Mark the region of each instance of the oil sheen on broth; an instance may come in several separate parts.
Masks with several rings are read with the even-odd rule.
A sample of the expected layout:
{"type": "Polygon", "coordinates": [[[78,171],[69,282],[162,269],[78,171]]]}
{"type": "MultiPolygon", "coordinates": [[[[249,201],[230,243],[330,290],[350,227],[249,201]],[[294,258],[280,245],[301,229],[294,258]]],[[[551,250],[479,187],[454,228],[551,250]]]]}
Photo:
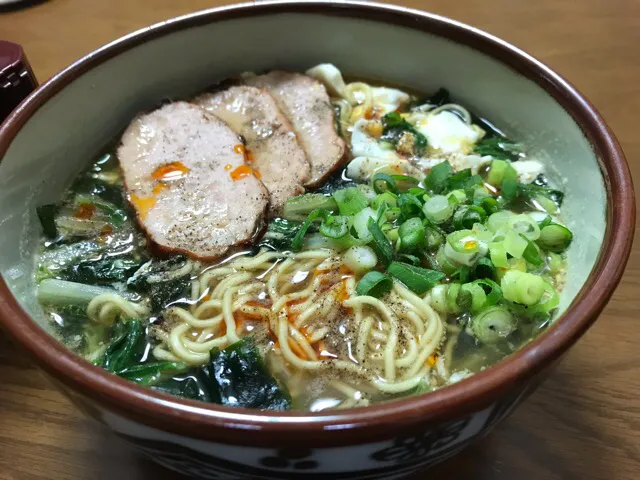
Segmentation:
{"type": "Polygon", "coordinates": [[[218,404],[269,410],[298,409],[316,411],[359,406],[427,392],[458,382],[510,355],[540,333],[552,320],[564,282],[565,254],[573,236],[560,217],[563,194],[547,185],[543,164],[526,154],[526,147],[452,100],[444,88],[425,98],[398,89],[355,81],[346,84],[338,68],[324,63],[304,73],[270,72],[263,75],[244,74],[234,86],[219,86],[187,102],[172,103],[134,119],[115,149],[104,154],[79,175],[58,203],[37,208],[44,236],[35,264],[39,301],[67,347],[112,373],[158,391],[218,404]]]}

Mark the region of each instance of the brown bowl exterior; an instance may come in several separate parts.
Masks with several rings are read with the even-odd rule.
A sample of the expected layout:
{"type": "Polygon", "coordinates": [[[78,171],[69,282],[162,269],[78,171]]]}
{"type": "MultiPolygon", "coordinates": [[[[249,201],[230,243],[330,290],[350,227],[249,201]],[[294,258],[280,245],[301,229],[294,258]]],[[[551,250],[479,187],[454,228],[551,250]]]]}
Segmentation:
{"type": "Polygon", "coordinates": [[[28,119],[52,97],[84,73],[142,43],[173,32],[232,19],[254,17],[288,12],[360,18],[411,28],[465,45],[496,59],[546,90],[572,116],[599,157],[607,195],[607,225],[604,241],[593,272],[567,312],[556,323],[551,330],[502,363],[453,386],[429,394],[363,408],[315,414],[252,412],[182,400],[145,389],[112,375],[72,354],[34,323],[15,300],[3,280],[0,284],[0,322],[7,332],[81,409],[164,465],[204,478],[310,478],[398,478],[451,456],[485,434],[536,387],[563,353],[583,334],[601,312],[621,278],[633,241],[635,205],[628,167],[616,139],[593,107],[565,80],[534,59],[502,41],[464,25],[421,12],[377,4],[319,1],[308,2],[282,1],[240,5],[196,13],[144,29],[91,54],[48,81],[21,104],[0,128],[0,158],[28,119]]]}

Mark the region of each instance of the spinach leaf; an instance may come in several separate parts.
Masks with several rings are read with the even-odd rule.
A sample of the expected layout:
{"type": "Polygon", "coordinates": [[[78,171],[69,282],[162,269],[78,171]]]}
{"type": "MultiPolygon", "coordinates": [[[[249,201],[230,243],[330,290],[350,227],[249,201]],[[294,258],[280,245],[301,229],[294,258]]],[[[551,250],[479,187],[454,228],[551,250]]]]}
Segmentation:
{"type": "Polygon", "coordinates": [[[103,200],[114,205],[119,208],[123,208],[127,205],[123,194],[123,190],[121,186],[110,184],[95,178],[87,174],[81,177],[72,185],[71,189],[78,193],[90,195],[95,195],[99,197],[103,200]]]}
{"type": "Polygon", "coordinates": [[[141,321],[130,319],[118,321],[115,325],[107,348],[102,359],[102,367],[107,370],[116,374],[131,365],[136,364],[138,359],[142,356],[145,345],[145,330],[141,321]]]}
{"type": "Polygon", "coordinates": [[[58,235],[57,227],[55,222],[55,218],[58,212],[60,207],[56,204],[47,204],[36,207],[36,212],[38,217],[41,224],[44,235],[51,239],[55,239],[58,235]]]}
{"type": "Polygon", "coordinates": [[[280,218],[276,218],[269,222],[267,231],[258,246],[261,247],[265,247],[276,251],[281,250],[287,250],[292,248],[292,242],[301,226],[302,222],[280,218]]]}
{"type": "Polygon", "coordinates": [[[537,185],[532,183],[533,184],[518,184],[518,194],[523,201],[530,201],[539,195],[543,196],[554,202],[559,206],[561,206],[564,198],[564,193],[560,191],[550,188],[537,185]]]}
{"type": "Polygon", "coordinates": [[[186,364],[179,362],[173,362],[161,361],[159,362],[149,362],[128,366],[115,373],[120,376],[141,385],[148,386],[156,384],[159,380],[172,374],[181,372],[188,368],[186,364]]]}
{"type": "Polygon", "coordinates": [[[94,261],[82,261],[77,264],[68,266],[60,272],[61,279],[89,284],[107,284],[115,282],[124,282],[139,269],[141,262],[130,257],[109,257],[94,261]]]}
{"type": "Polygon", "coordinates": [[[450,94],[448,90],[444,88],[439,88],[434,94],[429,97],[419,99],[409,104],[409,109],[413,111],[414,110],[419,110],[423,105],[432,106],[438,107],[446,104],[451,103],[451,99],[450,94]]]}
{"type": "Polygon", "coordinates": [[[416,155],[420,155],[427,146],[427,141],[426,137],[415,129],[416,128],[406,120],[397,112],[392,112],[387,114],[382,118],[383,128],[383,132],[381,140],[391,143],[397,148],[400,141],[407,132],[413,136],[412,154],[416,155]]]}
{"type": "Polygon", "coordinates": [[[522,155],[522,149],[520,145],[505,138],[497,136],[487,136],[479,141],[474,148],[474,153],[483,156],[489,155],[496,159],[515,161],[519,159],[522,155]]]}
{"type": "Polygon", "coordinates": [[[198,378],[196,374],[190,371],[184,374],[175,376],[161,381],[151,386],[152,389],[161,392],[188,399],[198,400],[206,402],[210,402],[211,400],[205,388],[202,383],[198,378]]]}
{"type": "Polygon", "coordinates": [[[191,276],[191,270],[184,268],[188,260],[183,256],[178,256],[165,260],[152,260],[146,263],[131,276],[126,284],[136,291],[147,295],[150,297],[152,309],[155,312],[162,310],[169,304],[177,302],[186,296],[191,276]]]}
{"type": "Polygon", "coordinates": [[[453,168],[449,162],[445,160],[445,161],[438,164],[433,167],[425,178],[424,184],[428,191],[432,193],[441,193],[446,189],[449,178],[453,175],[453,168]]]}
{"type": "Polygon", "coordinates": [[[187,370],[188,366],[180,362],[142,362],[147,345],[145,328],[142,321],[130,319],[117,322],[114,328],[107,348],[100,362],[101,366],[108,371],[141,385],[150,386],[171,375],[187,370]]]}
{"type": "Polygon", "coordinates": [[[432,96],[427,99],[427,103],[437,106],[441,106],[446,104],[451,103],[451,99],[450,94],[448,90],[444,88],[439,88],[432,96]]]}
{"type": "Polygon", "coordinates": [[[478,175],[473,175],[471,169],[463,169],[447,178],[445,190],[447,191],[456,190],[464,190],[468,194],[472,193],[473,188],[483,183],[482,177],[478,175]]]}
{"type": "Polygon", "coordinates": [[[288,392],[280,386],[275,379],[268,371],[256,347],[249,338],[245,338],[240,341],[222,350],[215,348],[211,351],[211,360],[206,366],[200,367],[199,377],[206,389],[212,401],[223,405],[258,409],[263,410],[288,410],[291,405],[291,399],[288,392]]]}

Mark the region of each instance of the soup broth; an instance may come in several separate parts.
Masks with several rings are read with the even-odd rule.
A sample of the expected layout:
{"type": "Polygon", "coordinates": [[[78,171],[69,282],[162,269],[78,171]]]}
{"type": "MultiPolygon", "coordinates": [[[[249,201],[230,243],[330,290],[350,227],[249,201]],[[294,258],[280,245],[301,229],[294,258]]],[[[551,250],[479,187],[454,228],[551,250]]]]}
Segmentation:
{"type": "MultiPolygon", "coordinates": [[[[79,355],[117,375],[153,389],[191,399],[247,408],[320,410],[360,406],[436,390],[466,378],[512,354],[544,330],[553,317],[564,282],[565,252],[573,237],[559,216],[563,194],[547,185],[543,165],[526,155],[526,148],[453,101],[445,89],[423,98],[394,88],[344,81],[335,67],[326,64],[286,79],[288,86],[328,97],[329,115],[313,103],[313,136],[298,129],[286,102],[259,75],[245,82],[272,93],[262,110],[287,117],[301,153],[290,153],[291,162],[309,160],[306,172],[285,170],[274,159],[282,144],[262,142],[277,136],[280,124],[271,123],[253,138],[233,115],[253,115],[251,108],[234,109],[235,102],[218,103],[224,94],[234,100],[255,90],[216,90],[170,112],[175,116],[199,107],[225,121],[215,128],[230,128],[241,135],[234,149],[242,164],[225,164],[208,183],[214,191],[190,190],[196,176],[203,189],[202,161],[209,161],[206,151],[190,164],[188,150],[195,137],[189,135],[171,159],[147,171],[145,195],[135,169],[153,157],[153,149],[176,133],[157,121],[152,132],[140,116],[137,133],[148,136],[131,163],[126,159],[128,130],[118,147],[102,155],[77,177],[58,204],[38,207],[44,238],[35,264],[39,300],[63,342],[79,355]],[[264,200],[249,240],[228,241],[224,236],[251,216],[233,217],[233,203],[244,201],[234,189],[251,180],[263,192],[247,205],[264,200]],[[226,209],[227,224],[191,232],[198,222],[209,225],[216,214],[197,199],[221,189],[219,178],[228,174],[230,193],[214,198],[213,208],[226,209]],[[321,138],[329,117],[333,137],[321,138]],[[319,153],[313,142],[331,144],[319,153]],[[190,231],[188,243],[174,234],[190,231]],[[335,163],[325,170],[333,146],[335,163]],[[292,177],[294,183],[283,186],[278,181],[292,177]]],[[[252,97],[245,104],[256,108],[257,100],[252,97]]]]}

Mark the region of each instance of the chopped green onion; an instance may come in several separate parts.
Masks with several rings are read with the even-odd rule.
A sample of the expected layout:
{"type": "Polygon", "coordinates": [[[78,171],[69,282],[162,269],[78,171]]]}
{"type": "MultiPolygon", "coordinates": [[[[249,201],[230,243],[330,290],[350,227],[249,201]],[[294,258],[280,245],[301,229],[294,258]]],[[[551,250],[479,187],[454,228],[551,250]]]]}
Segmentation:
{"type": "Polygon", "coordinates": [[[381,194],[385,192],[389,191],[393,193],[397,193],[397,188],[396,183],[392,176],[385,173],[379,172],[373,175],[371,182],[373,189],[377,194],[381,194]]]}
{"type": "Polygon", "coordinates": [[[558,224],[552,223],[541,228],[540,236],[536,242],[544,249],[556,253],[560,253],[567,249],[571,243],[573,236],[572,232],[564,226],[558,224]]]}
{"type": "Polygon", "coordinates": [[[480,279],[475,281],[474,283],[481,286],[484,290],[486,294],[486,306],[496,305],[503,297],[503,293],[501,287],[494,280],[488,279],[480,279]]]}
{"type": "Polygon", "coordinates": [[[397,206],[397,196],[390,192],[383,192],[375,197],[372,201],[371,206],[376,210],[383,205],[387,205],[389,208],[393,208],[397,206]]]}
{"type": "Polygon", "coordinates": [[[398,206],[401,211],[401,215],[406,219],[417,216],[419,216],[422,211],[423,205],[416,196],[408,193],[403,193],[398,196],[398,206]]]}
{"type": "Polygon", "coordinates": [[[526,214],[520,214],[516,215],[511,215],[507,221],[507,226],[515,232],[524,236],[529,240],[535,240],[539,238],[540,234],[540,228],[534,219],[530,216],[526,214]]]}
{"type": "Polygon", "coordinates": [[[481,279],[488,278],[490,279],[495,277],[496,272],[496,268],[492,261],[488,257],[480,258],[474,267],[473,273],[475,278],[481,279]]]}
{"type": "Polygon", "coordinates": [[[523,253],[523,258],[528,262],[533,265],[538,266],[543,265],[544,261],[541,255],[537,246],[523,234],[520,234],[521,237],[525,239],[527,243],[527,247],[525,249],[523,253]]]}
{"type": "Polygon", "coordinates": [[[503,210],[490,215],[487,221],[487,226],[492,232],[496,233],[505,228],[508,224],[510,219],[514,214],[509,211],[503,210]]]}
{"type": "Polygon", "coordinates": [[[467,196],[463,190],[453,190],[446,195],[450,203],[454,205],[459,205],[463,203],[467,200],[467,196]]]}
{"type": "Polygon", "coordinates": [[[417,295],[422,295],[433,287],[439,281],[446,277],[443,273],[433,270],[423,268],[400,262],[392,262],[388,268],[388,273],[401,282],[417,295]]]}
{"type": "Polygon", "coordinates": [[[544,282],[545,293],[539,303],[539,304],[534,307],[537,313],[541,313],[548,314],[552,310],[559,306],[560,300],[559,296],[553,287],[548,282],[544,282]]]}
{"type": "Polygon", "coordinates": [[[543,211],[549,213],[553,214],[557,213],[558,209],[558,205],[551,199],[543,195],[537,195],[532,198],[532,202],[534,206],[543,211]]]}
{"type": "MultiPolygon", "coordinates": [[[[408,191],[413,189],[419,184],[419,180],[413,177],[405,175],[391,175],[392,178],[396,185],[397,191],[408,191]]],[[[415,192],[407,192],[410,193],[415,194],[415,192]]]]}
{"type": "Polygon", "coordinates": [[[470,298],[470,303],[465,309],[459,300],[458,305],[465,310],[469,310],[472,312],[476,312],[482,309],[486,305],[487,301],[487,296],[482,286],[476,283],[467,283],[462,285],[460,290],[459,297],[463,294],[468,294],[470,298]]]}
{"type": "Polygon", "coordinates": [[[353,218],[353,228],[357,236],[357,240],[358,240],[363,244],[369,243],[372,239],[368,226],[368,221],[371,219],[376,220],[377,216],[376,211],[368,207],[366,207],[356,214],[353,218]]]}
{"type": "Polygon", "coordinates": [[[492,194],[491,193],[485,185],[479,185],[474,188],[472,196],[474,201],[479,201],[486,198],[492,198],[492,194]]]}
{"type": "Polygon", "coordinates": [[[487,183],[495,187],[502,187],[505,180],[516,180],[517,176],[517,173],[510,163],[504,160],[495,159],[491,162],[486,179],[487,183]]]}
{"type": "Polygon", "coordinates": [[[501,194],[504,199],[508,202],[512,201],[517,197],[518,193],[518,184],[517,180],[509,178],[505,178],[502,183],[501,194]]]}
{"type": "Polygon", "coordinates": [[[428,194],[427,193],[423,188],[417,187],[412,187],[407,190],[407,193],[414,195],[417,197],[422,198],[424,201],[424,196],[428,194]]]}
{"type": "Polygon", "coordinates": [[[353,246],[346,251],[344,255],[344,262],[347,267],[356,273],[359,274],[372,270],[377,265],[377,257],[373,249],[367,246],[353,246]]]}
{"type": "Polygon", "coordinates": [[[458,279],[460,283],[466,283],[470,280],[472,272],[470,267],[468,266],[462,266],[452,275],[451,276],[452,278],[457,276],[458,279]]]}
{"type": "Polygon", "coordinates": [[[435,259],[441,271],[448,275],[452,275],[458,268],[458,265],[450,260],[445,253],[446,245],[447,244],[440,246],[436,254],[435,259]]]}
{"type": "Polygon", "coordinates": [[[423,211],[427,219],[437,224],[446,222],[453,214],[454,210],[454,206],[450,204],[448,198],[442,195],[435,195],[427,200],[423,207],[423,211]]]}
{"type": "Polygon", "coordinates": [[[407,260],[407,262],[415,266],[419,266],[421,262],[420,263],[420,258],[414,255],[408,254],[401,254],[400,253],[399,258],[407,260]]]}
{"type": "Polygon", "coordinates": [[[336,202],[341,215],[352,215],[356,214],[368,206],[368,202],[364,195],[355,187],[349,187],[344,189],[338,190],[333,193],[333,197],[336,202]]]}
{"type": "Polygon", "coordinates": [[[494,234],[487,228],[483,224],[479,223],[474,223],[471,228],[471,229],[478,239],[479,240],[486,243],[492,241],[494,238],[494,234]]]}
{"type": "Polygon", "coordinates": [[[459,230],[452,233],[447,236],[447,243],[451,246],[453,250],[459,253],[474,253],[478,251],[479,247],[479,243],[477,237],[472,230],[466,229],[462,230],[459,230]]]}
{"type": "Polygon", "coordinates": [[[448,313],[447,300],[446,296],[449,286],[450,285],[437,285],[433,287],[430,293],[431,302],[431,306],[437,311],[444,314],[448,313]]]}
{"type": "Polygon", "coordinates": [[[316,209],[311,212],[304,221],[293,240],[291,244],[292,249],[295,251],[299,250],[302,246],[304,238],[307,232],[313,221],[319,218],[325,218],[328,214],[327,210],[320,209],[316,209]]]}
{"type": "Polygon", "coordinates": [[[494,242],[489,245],[489,249],[491,261],[496,267],[501,268],[508,268],[509,264],[507,256],[507,252],[503,243],[499,242],[494,242]]]}
{"type": "Polygon", "coordinates": [[[401,209],[399,208],[390,208],[385,211],[384,215],[385,215],[387,221],[391,221],[392,222],[400,218],[401,214],[401,209]]]}
{"type": "Polygon", "coordinates": [[[349,222],[350,217],[346,216],[338,216],[328,215],[323,221],[319,229],[320,233],[327,237],[335,239],[341,238],[345,236],[348,232],[348,228],[349,222]]]}
{"type": "Polygon", "coordinates": [[[392,228],[388,230],[384,230],[384,233],[391,242],[395,242],[400,239],[399,238],[399,229],[397,228],[392,228]]]}
{"type": "Polygon", "coordinates": [[[552,217],[547,215],[542,221],[538,223],[540,229],[541,229],[549,225],[553,224],[552,217]]]}
{"type": "Polygon", "coordinates": [[[455,173],[448,178],[446,182],[446,190],[460,190],[467,191],[471,194],[476,186],[483,184],[482,178],[478,175],[473,175],[470,168],[455,173]]]}
{"type": "Polygon", "coordinates": [[[495,343],[511,334],[517,328],[517,320],[506,308],[498,306],[493,306],[482,311],[473,317],[471,321],[471,330],[473,334],[480,342],[488,344],[495,343]]]}
{"type": "Polygon", "coordinates": [[[315,194],[311,193],[303,195],[289,198],[285,204],[283,211],[283,218],[291,220],[301,220],[314,210],[319,209],[327,210],[332,212],[337,210],[338,208],[337,204],[333,197],[320,194],[315,194]]]}
{"type": "Polygon", "coordinates": [[[434,249],[442,245],[445,239],[445,235],[443,233],[439,228],[432,225],[425,225],[425,235],[426,245],[429,250],[434,249]]]}
{"type": "Polygon", "coordinates": [[[494,214],[500,210],[500,205],[497,199],[490,196],[474,199],[474,204],[483,209],[487,215],[494,214]]]}
{"type": "Polygon", "coordinates": [[[377,195],[373,188],[372,189],[369,185],[363,184],[357,184],[355,187],[366,198],[367,202],[371,202],[377,195]]]}
{"type": "Polygon", "coordinates": [[[391,263],[393,256],[393,249],[389,241],[373,218],[369,218],[367,225],[373,240],[373,245],[380,259],[384,265],[388,265],[391,263]]]}
{"type": "Polygon", "coordinates": [[[539,302],[545,291],[545,282],[540,276],[517,270],[510,270],[504,274],[501,282],[501,286],[503,293],[505,299],[514,302],[529,306],[533,305],[539,302]]]}
{"type": "Polygon", "coordinates": [[[451,313],[461,313],[462,309],[459,305],[458,302],[461,286],[459,283],[450,283],[448,287],[446,294],[446,300],[447,310],[451,313]]]}
{"type": "Polygon", "coordinates": [[[559,272],[563,268],[564,264],[562,256],[560,254],[549,252],[547,255],[547,263],[549,270],[551,274],[555,274],[559,272]]]}
{"type": "Polygon", "coordinates": [[[445,189],[447,180],[453,173],[453,169],[451,165],[448,161],[445,161],[435,166],[434,166],[424,180],[424,184],[427,190],[436,193],[440,193],[445,189]]]}
{"type": "Polygon", "coordinates": [[[505,236],[504,242],[504,246],[507,253],[516,258],[522,258],[525,251],[528,245],[527,239],[522,237],[518,234],[510,230],[505,236]]]}
{"type": "Polygon", "coordinates": [[[391,290],[393,283],[392,279],[386,275],[377,271],[370,271],[361,278],[356,287],[356,294],[364,296],[370,296],[380,298],[391,290]]]}
{"type": "Polygon", "coordinates": [[[399,229],[399,235],[401,242],[401,248],[404,250],[414,250],[425,243],[425,228],[421,220],[417,217],[413,217],[404,222],[399,229]]]}
{"type": "Polygon", "coordinates": [[[457,209],[453,216],[453,227],[457,229],[471,229],[475,223],[482,223],[486,217],[485,211],[480,207],[472,205],[463,205],[457,209]]]}

